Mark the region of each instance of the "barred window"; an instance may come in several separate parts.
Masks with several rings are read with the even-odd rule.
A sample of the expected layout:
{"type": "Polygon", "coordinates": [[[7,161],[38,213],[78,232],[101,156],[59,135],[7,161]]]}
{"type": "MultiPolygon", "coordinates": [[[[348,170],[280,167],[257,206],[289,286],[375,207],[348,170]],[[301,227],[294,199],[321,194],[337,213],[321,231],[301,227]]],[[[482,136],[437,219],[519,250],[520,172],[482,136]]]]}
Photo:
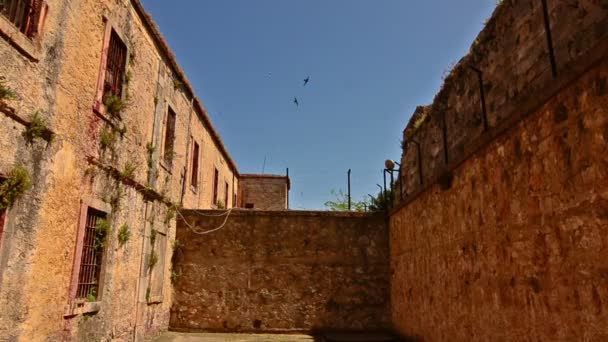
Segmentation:
{"type": "Polygon", "coordinates": [[[103,225],[106,221],[106,213],[96,210],[92,208],[88,208],[86,217],[84,239],[82,246],[82,250],[81,259],[78,277],[78,284],[76,294],[76,298],[82,299],[83,298],[99,298],[100,293],[100,281],[101,269],[104,247],[105,233],[103,225]]]}
{"type": "Polygon", "coordinates": [[[0,14],[7,18],[7,19],[23,33],[29,37],[32,37],[36,35],[42,6],[42,1],[38,0],[0,0],[0,14]]]}
{"type": "Polygon", "coordinates": [[[228,207],[229,199],[229,186],[228,182],[225,182],[225,194],[224,199],[225,201],[224,206],[227,210],[228,207]]]}
{"type": "Polygon", "coordinates": [[[192,164],[191,185],[196,188],[198,185],[199,162],[199,160],[200,148],[197,142],[194,142],[193,147],[192,164]]]}
{"type": "Polygon", "coordinates": [[[176,124],[176,115],[174,111],[169,107],[167,115],[166,123],[165,128],[164,154],[164,160],[167,166],[171,166],[173,161],[174,153],[175,128],[176,124]]]}
{"type": "Polygon", "coordinates": [[[127,51],[126,45],[122,41],[116,32],[112,30],[108,48],[107,63],[106,65],[103,89],[103,97],[104,103],[107,98],[111,96],[115,96],[119,98],[122,98],[123,83],[125,74],[127,51]]]}
{"type": "Polygon", "coordinates": [[[218,197],[219,177],[219,172],[216,167],[214,170],[213,189],[213,199],[212,203],[215,205],[217,205],[218,201],[218,197]]]}

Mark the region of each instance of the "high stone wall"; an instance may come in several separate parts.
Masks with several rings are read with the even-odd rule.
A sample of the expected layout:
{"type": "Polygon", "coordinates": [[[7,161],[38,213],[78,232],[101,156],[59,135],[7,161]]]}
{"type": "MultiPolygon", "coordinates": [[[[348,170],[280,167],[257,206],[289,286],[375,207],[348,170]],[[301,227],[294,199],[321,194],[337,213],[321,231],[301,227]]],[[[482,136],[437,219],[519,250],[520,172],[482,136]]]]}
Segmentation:
{"type": "Polygon", "coordinates": [[[459,62],[430,106],[420,107],[404,133],[405,146],[402,162],[402,190],[390,219],[391,265],[391,309],[393,326],[400,334],[430,341],[532,340],[537,341],[607,341],[608,264],[603,256],[608,250],[608,37],[608,5],[603,1],[547,1],[556,67],[553,71],[547,40],[542,1],[504,1],[499,6],[467,56],[459,62]],[[484,119],[479,79],[481,74],[486,112],[484,119]]]}
{"type": "Polygon", "coordinates": [[[382,216],[357,213],[234,210],[220,230],[204,235],[195,234],[192,230],[202,231],[220,226],[225,217],[204,216],[219,214],[212,211],[183,211],[184,220],[178,221],[177,238],[184,246],[176,252],[174,268],[180,276],[174,283],[175,297],[171,315],[170,328],[180,330],[205,330],[231,332],[307,332],[317,330],[381,330],[389,327],[388,297],[388,232],[382,216]]]}

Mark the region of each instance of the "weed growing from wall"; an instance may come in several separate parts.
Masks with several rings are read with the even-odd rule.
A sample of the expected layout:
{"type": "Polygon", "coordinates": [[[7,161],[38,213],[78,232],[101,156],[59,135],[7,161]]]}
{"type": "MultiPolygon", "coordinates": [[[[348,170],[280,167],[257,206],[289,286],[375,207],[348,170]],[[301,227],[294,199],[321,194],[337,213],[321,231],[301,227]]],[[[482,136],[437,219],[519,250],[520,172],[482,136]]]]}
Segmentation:
{"type": "Polygon", "coordinates": [[[102,150],[106,150],[113,147],[116,140],[116,136],[112,130],[106,127],[101,131],[100,138],[100,146],[102,150]]]}
{"type": "Polygon", "coordinates": [[[179,91],[177,90],[182,91],[184,87],[184,83],[176,78],[173,80],[174,90],[179,91]]]}
{"type": "Polygon", "coordinates": [[[104,101],[104,104],[106,107],[107,112],[114,117],[119,117],[121,112],[126,108],[126,102],[124,101],[119,97],[115,95],[110,95],[112,96],[108,96],[104,101]]]}
{"type": "Polygon", "coordinates": [[[13,205],[14,202],[25,192],[31,188],[31,181],[28,170],[20,166],[16,166],[10,173],[8,178],[4,182],[0,183],[0,210],[5,209],[13,205]]]}
{"type": "Polygon", "coordinates": [[[9,87],[6,84],[4,76],[0,76],[0,101],[10,100],[15,99],[16,95],[14,91],[9,87]]]}
{"type": "Polygon", "coordinates": [[[124,180],[127,179],[134,179],[135,173],[137,166],[130,161],[127,161],[124,165],[122,170],[120,172],[120,178],[124,180]]]}
{"type": "Polygon", "coordinates": [[[97,223],[96,228],[93,248],[96,250],[104,247],[107,237],[111,231],[112,230],[111,225],[109,221],[105,219],[100,219],[97,223]]]}
{"type": "Polygon", "coordinates": [[[22,135],[27,142],[31,144],[36,139],[42,139],[47,141],[52,142],[54,136],[52,132],[48,129],[46,120],[41,117],[40,112],[36,111],[34,114],[30,123],[26,127],[22,134],[22,135]]]}
{"type": "Polygon", "coordinates": [[[176,282],[181,278],[182,274],[181,268],[180,270],[172,270],[171,272],[170,279],[172,284],[178,283],[176,282]]]}
{"type": "Polygon", "coordinates": [[[130,228],[127,224],[123,224],[120,228],[117,236],[120,247],[124,246],[130,239],[131,235],[130,228]]]}
{"type": "Polygon", "coordinates": [[[165,223],[167,224],[174,218],[175,218],[179,205],[174,203],[172,203],[167,209],[165,219],[165,223]]]}
{"type": "Polygon", "coordinates": [[[96,287],[92,287],[89,293],[86,298],[86,301],[89,302],[96,302],[97,300],[97,289],[96,287]]]}
{"type": "Polygon", "coordinates": [[[156,251],[152,250],[150,254],[149,261],[149,268],[152,269],[155,267],[159,260],[159,257],[156,251]]]}

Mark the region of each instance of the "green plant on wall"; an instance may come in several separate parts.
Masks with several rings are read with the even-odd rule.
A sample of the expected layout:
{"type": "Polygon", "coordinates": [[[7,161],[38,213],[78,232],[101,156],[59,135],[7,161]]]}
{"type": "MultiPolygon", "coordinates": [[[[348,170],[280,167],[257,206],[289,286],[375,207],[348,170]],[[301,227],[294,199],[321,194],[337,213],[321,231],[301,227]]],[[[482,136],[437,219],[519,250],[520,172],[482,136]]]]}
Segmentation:
{"type": "Polygon", "coordinates": [[[174,270],[172,269],[170,277],[172,285],[173,284],[175,284],[180,278],[182,274],[181,269],[179,270],[174,270]]]}
{"type": "Polygon", "coordinates": [[[172,248],[174,253],[178,253],[183,249],[184,245],[180,240],[176,239],[173,243],[172,248]]]}
{"type": "Polygon", "coordinates": [[[113,116],[117,117],[126,107],[126,103],[121,98],[116,95],[110,95],[104,100],[104,104],[106,107],[106,111],[113,116]]]}
{"type": "Polygon", "coordinates": [[[408,139],[412,137],[415,133],[423,124],[426,120],[428,116],[428,112],[424,112],[415,120],[411,128],[411,129],[408,130],[406,134],[408,139]]]}
{"type": "Polygon", "coordinates": [[[120,178],[124,180],[125,179],[134,179],[135,173],[137,166],[130,161],[127,161],[124,165],[122,170],[120,172],[120,178]]]}
{"type": "Polygon", "coordinates": [[[100,146],[102,150],[106,150],[107,149],[113,147],[116,140],[116,137],[113,131],[114,130],[109,129],[106,127],[101,131],[100,138],[100,146]]]}
{"type": "Polygon", "coordinates": [[[184,86],[184,83],[176,78],[173,80],[174,90],[179,90],[179,91],[183,90],[184,86]]]}
{"type": "Polygon", "coordinates": [[[155,267],[159,260],[159,257],[156,251],[152,250],[149,257],[149,268],[152,269],[155,267]]]}
{"type": "Polygon", "coordinates": [[[97,300],[97,289],[96,287],[92,287],[90,290],[89,294],[87,294],[86,301],[89,302],[96,302],[97,300]]]}
{"type": "Polygon", "coordinates": [[[109,221],[105,219],[100,219],[97,221],[93,247],[96,251],[97,250],[104,247],[108,235],[111,231],[111,225],[109,221]]]}
{"type": "Polygon", "coordinates": [[[175,218],[177,210],[178,210],[179,206],[178,204],[172,203],[167,209],[166,215],[165,218],[165,223],[167,224],[174,218],[175,218]]]}
{"type": "Polygon", "coordinates": [[[28,171],[24,168],[20,166],[16,166],[9,174],[9,178],[0,183],[0,211],[9,207],[16,201],[16,199],[32,187],[31,180],[28,171]]]}
{"type": "MultiPolygon", "coordinates": [[[[348,195],[344,194],[342,190],[336,192],[335,190],[331,190],[331,195],[337,198],[334,200],[326,201],[323,206],[327,207],[330,211],[348,211],[348,195]]],[[[365,203],[351,199],[351,211],[356,211],[361,212],[365,210],[365,203]]]]}
{"type": "Polygon", "coordinates": [[[0,76],[0,101],[10,100],[15,99],[16,95],[14,91],[9,87],[6,84],[4,76],[0,76]]]}
{"type": "Polygon", "coordinates": [[[36,111],[34,114],[30,123],[26,127],[22,134],[24,138],[28,143],[32,143],[35,139],[39,138],[52,142],[54,136],[48,128],[45,120],[41,117],[40,112],[36,111]]]}
{"type": "Polygon", "coordinates": [[[131,235],[130,228],[127,224],[123,224],[120,228],[118,234],[117,239],[118,237],[119,244],[121,247],[125,245],[130,239],[131,235]]]}

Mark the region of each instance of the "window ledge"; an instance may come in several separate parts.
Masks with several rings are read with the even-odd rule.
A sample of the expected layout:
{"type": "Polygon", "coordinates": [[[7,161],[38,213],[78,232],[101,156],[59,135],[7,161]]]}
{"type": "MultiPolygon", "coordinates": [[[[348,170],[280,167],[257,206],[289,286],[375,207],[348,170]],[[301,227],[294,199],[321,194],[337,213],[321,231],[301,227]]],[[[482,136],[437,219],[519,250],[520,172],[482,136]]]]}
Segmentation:
{"type": "Polygon", "coordinates": [[[161,295],[159,296],[153,296],[148,299],[147,302],[148,305],[157,304],[159,304],[163,302],[163,296],[161,295]]]}
{"type": "Polygon", "coordinates": [[[170,174],[172,174],[171,165],[165,162],[164,158],[161,158],[159,163],[164,170],[170,174]]]}
{"type": "Polygon", "coordinates": [[[101,309],[101,302],[77,302],[71,305],[66,305],[64,312],[64,317],[71,317],[84,314],[93,314],[99,312],[101,309]]]}
{"type": "Polygon", "coordinates": [[[21,32],[6,18],[2,15],[0,15],[0,35],[16,48],[17,50],[28,58],[36,62],[40,60],[40,48],[29,38],[21,32]]]}

